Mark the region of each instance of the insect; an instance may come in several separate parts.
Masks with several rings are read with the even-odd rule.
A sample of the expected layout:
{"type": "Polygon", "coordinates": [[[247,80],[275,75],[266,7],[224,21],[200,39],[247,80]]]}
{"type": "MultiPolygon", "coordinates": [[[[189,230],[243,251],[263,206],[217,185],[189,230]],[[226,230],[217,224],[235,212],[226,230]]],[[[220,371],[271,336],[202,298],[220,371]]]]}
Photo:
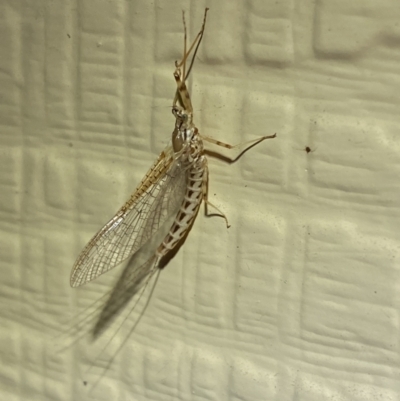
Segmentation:
{"type": "MultiPolygon", "coordinates": [[[[184,38],[184,47],[182,60],[175,63],[174,77],[177,87],[172,107],[175,123],[171,143],[164,149],[131,196],[110,221],[92,238],[79,255],[72,269],[70,281],[71,286],[75,287],[88,283],[132,256],[151,240],[170,216],[176,216],[168,232],[147,261],[133,269],[133,274],[139,278],[155,272],[160,265],[163,258],[176,248],[193,223],[203,200],[210,205],[207,198],[208,180],[207,160],[204,151],[203,140],[231,149],[244,144],[233,146],[201,135],[195,125],[193,119],[193,109],[186,82],[192,68],[196,54],[203,37],[208,9],[205,9],[202,27],[191,45],[187,49],[187,30],[183,12],[184,38]],[[191,60],[188,64],[188,59],[192,53],[191,60]],[[187,63],[189,67],[186,71],[187,63]]],[[[268,138],[274,138],[276,134],[262,137],[250,142],[256,144],[268,138]]]]}

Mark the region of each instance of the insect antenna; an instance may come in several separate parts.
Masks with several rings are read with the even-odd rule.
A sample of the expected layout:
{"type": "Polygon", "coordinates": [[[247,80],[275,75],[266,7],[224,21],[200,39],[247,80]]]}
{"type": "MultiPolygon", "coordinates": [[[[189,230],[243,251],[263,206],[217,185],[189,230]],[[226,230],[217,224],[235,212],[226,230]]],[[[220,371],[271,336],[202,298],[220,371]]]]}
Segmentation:
{"type": "MultiPolygon", "coordinates": [[[[197,35],[188,51],[187,48],[187,29],[186,25],[185,14],[182,10],[182,18],[184,29],[184,45],[183,56],[182,60],[178,63],[178,61],[175,61],[176,70],[179,70],[182,66],[182,73],[181,75],[182,79],[182,83],[184,84],[190,73],[194,63],[197,52],[203,37],[205,28],[207,13],[209,9],[207,7],[205,10],[202,27],[200,31],[197,35]],[[190,63],[187,73],[186,72],[186,62],[189,56],[193,49],[194,47],[194,52],[192,57],[190,63]]],[[[175,105],[178,100],[179,96],[179,88],[177,88],[173,104],[175,105]]],[[[181,100],[179,103],[182,104],[181,100]]]]}
{"type": "MultiPolygon", "coordinates": [[[[193,55],[187,72],[185,75],[185,73],[183,74],[184,80],[183,78],[184,82],[188,77],[190,73],[194,63],[196,55],[204,34],[205,27],[208,9],[207,7],[205,10],[203,22],[201,30],[197,36],[190,49],[187,55],[189,55],[192,49],[196,42],[197,41],[193,55]]],[[[185,48],[186,46],[186,26],[185,28],[185,48]]],[[[183,13],[183,18],[184,24],[185,26],[185,22],[184,15],[183,13]]],[[[187,56],[185,54],[185,65],[187,56]]],[[[185,67],[184,70],[185,72],[185,67]]]]}

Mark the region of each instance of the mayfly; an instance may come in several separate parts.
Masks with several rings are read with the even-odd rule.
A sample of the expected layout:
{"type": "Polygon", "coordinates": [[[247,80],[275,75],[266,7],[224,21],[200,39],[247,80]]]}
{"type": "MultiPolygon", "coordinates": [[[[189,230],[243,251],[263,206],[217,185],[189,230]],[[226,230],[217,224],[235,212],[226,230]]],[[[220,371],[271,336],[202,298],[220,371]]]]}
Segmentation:
{"type": "MultiPolygon", "coordinates": [[[[133,269],[133,275],[139,277],[154,273],[161,265],[162,259],[175,249],[188,232],[195,219],[202,201],[213,206],[207,201],[208,179],[208,168],[202,140],[230,149],[240,145],[233,146],[201,135],[193,122],[193,110],[186,82],[192,68],[196,54],[203,37],[208,9],[205,9],[202,27],[192,44],[187,48],[187,30],[183,13],[184,37],[184,48],[182,60],[175,63],[174,77],[177,87],[171,110],[175,118],[175,127],[172,133],[172,141],[163,151],[128,200],[115,215],[89,242],[79,255],[72,269],[70,282],[72,287],[77,287],[93,280],[121,263],[136,253],[155,236],[170,216],[176,216],[168,233],[144,265],[140,264],[133,269]],[[187,60],[192,53],[190,64],[187,60]]],[[[250,142],[255,144],[269,138],[274,138],[276,134],[259,138],[250,142]]]]}

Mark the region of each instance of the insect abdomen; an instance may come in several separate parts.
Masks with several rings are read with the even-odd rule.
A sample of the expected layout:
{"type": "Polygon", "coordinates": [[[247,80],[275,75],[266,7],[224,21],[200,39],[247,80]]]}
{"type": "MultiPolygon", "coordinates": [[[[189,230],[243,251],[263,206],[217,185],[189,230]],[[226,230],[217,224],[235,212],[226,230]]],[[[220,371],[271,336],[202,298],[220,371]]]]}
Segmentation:
{"type": "Polygon", "coordinates": [[[183,202],[171,228],[156,252],[157,256],[161,257],[165,255],[176,246],[178,242],[182,239],[191,225],[200,207],[203,196],[203,183],[206,172],[204,165],[204,163],[200,163],[200,165],[196,167],[192,167],[189,173],[188,179],[188,183],[183,202]]]}

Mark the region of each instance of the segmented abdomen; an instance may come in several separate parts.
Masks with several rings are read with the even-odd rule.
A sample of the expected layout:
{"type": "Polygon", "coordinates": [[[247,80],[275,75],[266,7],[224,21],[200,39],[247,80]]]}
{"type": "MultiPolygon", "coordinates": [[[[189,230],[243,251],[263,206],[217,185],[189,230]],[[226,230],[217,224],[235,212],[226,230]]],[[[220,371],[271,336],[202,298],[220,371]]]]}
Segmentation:
{"type": "Polygon", "coordinates": [[[172,250],[183,237],[188,229],[191,225],[200,207],[203,197],[203,183],[206,178],[206,160],[204,156],[201,156],[200,160],[191,167],[188,174],[188,183],[183,202],[171,228],[156,252],[157,257],[160,258],[167,254],[171,250],[172,250]]]}

